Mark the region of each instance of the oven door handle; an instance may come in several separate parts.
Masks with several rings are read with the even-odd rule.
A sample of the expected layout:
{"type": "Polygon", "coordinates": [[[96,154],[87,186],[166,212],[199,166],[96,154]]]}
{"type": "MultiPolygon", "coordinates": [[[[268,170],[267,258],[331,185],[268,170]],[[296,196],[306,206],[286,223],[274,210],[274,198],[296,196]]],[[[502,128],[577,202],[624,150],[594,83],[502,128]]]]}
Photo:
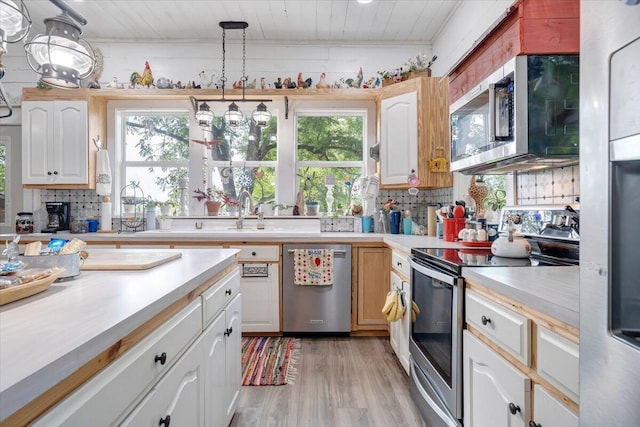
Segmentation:
{"type": "Polygon", "coordinates": [[[416,369],[418,369],[413,361],[410,370],[410,375],[421,396],[425,401],[438,416],[441,420],[447,424],[447,427],[458,427],[461,425],[454,421],[453,416],[442,408],[443,404],[438,404],[431,395],[437,396],[435,389],[429,383],[425,384],[432,392],[428,391],[418,377],[416,369]]]}
{"type": "Polygon", "coordinates": [[[456,286],[456,278],[454,277],[430,268],[424,266],[415,262],[412,257],[408,257],[408,261],[412,269],[416,270],[418,272],[431,278],[433,278],[452,286],[456,286]]]}

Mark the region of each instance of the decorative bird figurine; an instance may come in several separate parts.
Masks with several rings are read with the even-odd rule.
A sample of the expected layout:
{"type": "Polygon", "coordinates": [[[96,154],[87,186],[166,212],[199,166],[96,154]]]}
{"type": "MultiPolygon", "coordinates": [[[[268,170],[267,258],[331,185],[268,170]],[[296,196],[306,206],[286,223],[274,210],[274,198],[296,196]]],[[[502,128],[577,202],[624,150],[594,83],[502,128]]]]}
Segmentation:
{"type": "Polygon", "coordinates": [[[316,84],[316,88],[319,89],[327,89],[331,87],[331,84],[326,81],[326,73],[322,72],[320,77],[320,81],[316,84]]]}
{"type": "Polygon", "coordinates": [[[145,68],[142,74],[142,78],[140,84],[147,87],[153,86],[154,80],[152,72],[149,65],[148,61],[145,61],[145,68]]]}
{"type": "Polygon", "coordinates": [[[312,79],[311,78],[303,79],[301,71],[298,75],[297,80],[297,84],[299,88],[307,88],[311,87],[312,83],[312,79]]]}
{"type": "Polygon", "coordinates": [[[357,75],[356,79],[351,82],[350,86],[354,88],[360,88],[362,84],[363,78],[363,71],[361,66],[359,69],[358,75],[357,75]]]}

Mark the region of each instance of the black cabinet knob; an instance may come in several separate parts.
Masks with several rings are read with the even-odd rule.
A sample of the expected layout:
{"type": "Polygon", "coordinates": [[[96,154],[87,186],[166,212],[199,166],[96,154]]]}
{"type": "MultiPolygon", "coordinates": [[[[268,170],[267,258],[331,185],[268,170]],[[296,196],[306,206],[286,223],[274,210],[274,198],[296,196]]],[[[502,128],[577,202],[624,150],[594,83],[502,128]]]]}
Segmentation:
{"type": "Polygon", "coordinates": [[[51,176],[49,175],[51,175],[53,174],[49,171],[48,170],[47,175],[51,176]]]}
{"type": "Polygon", "coordinates": [[[529,423],[529,427],[542,427],[542,425],[535,422],[536,421],[531,420],[529,423]]]}
{"type": "Polygon", "coordinates": [[[402,268],[402,263],[400,262],[398,262],[396,263],[398,267],[402,268]]]}
{"type": "Polygon", "coordinates": [[[166,352],[163,352],[160,356],[156,355],[154,359],[155,364],[156,363],[159,361],[161,365],[164,365],[166,362],[167,356],[166,352]]]}
{"type": "Polygon", "coordinates": [[[254,250],[251,254],[252,256],[256,256],[257,254],[254,250]]]}
{"type": "Polygon", "coordinates": [[[225,294],[230,295],[231,295],[232,291],[231,289],[227,289],[225,292],[225,294]]]}
{"type": "Polygon", "coordinates": [[[483,325],[488,325],[486,324],[491,323],[491,319],[483,315],[481,318],[481,321],[483,325]]]}
{"type": "Polygon", "coordinates": [[[521,411],[519,406],[518,406],[513,403],[509,403],[508,408],[509,406],[509,410],[512,415],[515,415],[516,413],[521,411]]]}
{"type": "Polygon", "coordinates": [[[228,327],[224,333],[225,336],[229,336],[232,332],[232,327],[229,328],[228,327]]]}
{"type": "Polygon", "coordinates": [[[159,422],[159,426],[162,426],[169,427],[170,425],[171,418],[170,415],[168,415],[164,418],[161,418],[159,422]]]}
{"type": "Polygon", "coordinates": [[[54,171],[54,173],[53,171],[54,175],[58,175],[58,171],[54,171]]]}

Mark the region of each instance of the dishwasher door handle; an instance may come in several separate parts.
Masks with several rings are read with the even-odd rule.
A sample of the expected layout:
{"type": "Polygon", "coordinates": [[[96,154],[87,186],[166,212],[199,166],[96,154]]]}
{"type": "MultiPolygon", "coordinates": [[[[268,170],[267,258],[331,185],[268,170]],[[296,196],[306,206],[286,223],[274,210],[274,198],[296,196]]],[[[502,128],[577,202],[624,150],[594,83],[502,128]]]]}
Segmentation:
{"type": "MultiPolygon", "coordinates": [[[[335,256],[336,255],[346,255],[346,251],[344,250],[333,250],[335,256]]],[[[290,249],[289,248],[288,253],[294,253],[295,250],[294,249],[290,249]]]]}

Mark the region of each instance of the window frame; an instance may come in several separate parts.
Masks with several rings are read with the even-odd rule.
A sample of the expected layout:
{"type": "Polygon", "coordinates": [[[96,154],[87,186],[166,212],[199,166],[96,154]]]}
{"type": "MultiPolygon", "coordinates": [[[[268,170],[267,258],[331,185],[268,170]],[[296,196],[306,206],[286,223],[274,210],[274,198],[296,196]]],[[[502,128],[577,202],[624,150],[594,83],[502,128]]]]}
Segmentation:
{"type": "Polygon", "coordinates": [[[5,216],[4,221],[0,222],[0,227],[11,226],[13,218],[12,214],[11,193],[12,186],[11,178],[12,170],[11,166],[12,162],[10,161],[11,155],[12,137],[5,135],[0,135],[0,146],[5,147],[5,174],[4,181],[5,179],[4,208],[4,214],[5,216]]]}

